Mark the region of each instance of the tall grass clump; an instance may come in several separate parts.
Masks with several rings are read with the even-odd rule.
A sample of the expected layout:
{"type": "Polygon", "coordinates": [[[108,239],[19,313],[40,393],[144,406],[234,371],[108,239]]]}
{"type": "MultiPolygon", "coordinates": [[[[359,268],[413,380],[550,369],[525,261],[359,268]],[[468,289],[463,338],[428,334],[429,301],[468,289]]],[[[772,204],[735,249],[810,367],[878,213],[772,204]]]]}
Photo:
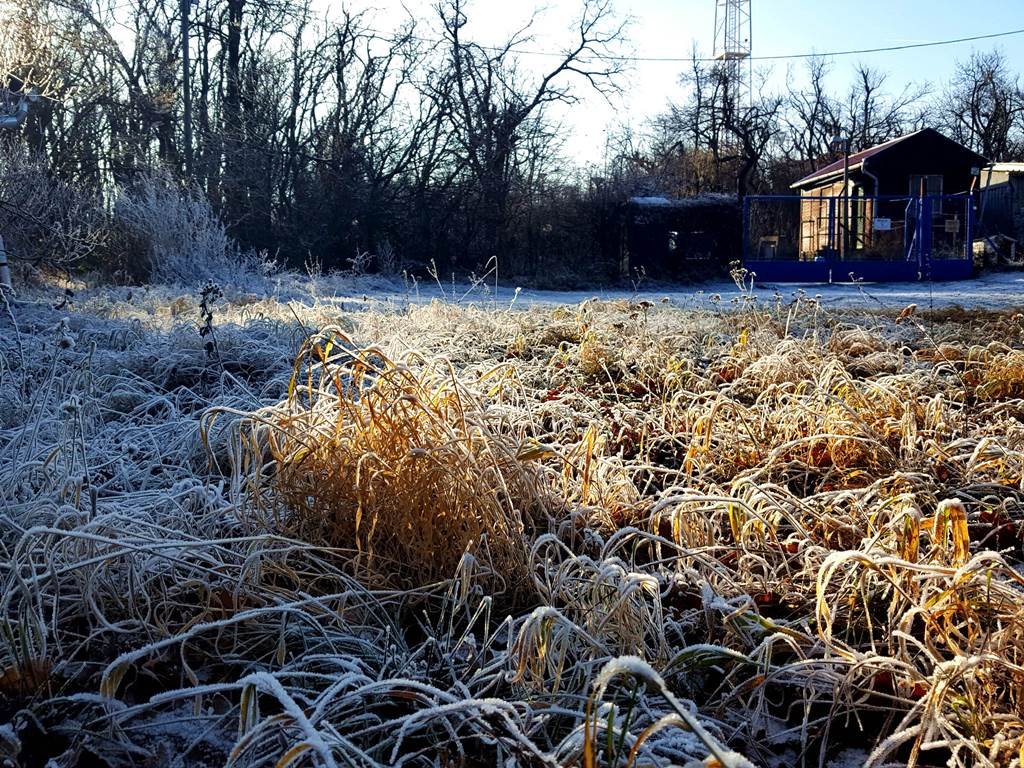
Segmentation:
{"type": "MultiPolygon", "coordinates": [[[[521,581],[528,551],[525,531],[543,517],[547,499],[538,467],[520,456],[512,428],[446,361],[429,361],[413,353],[394,361],[374,348],[357,348],[337,329],[328,329],[306,343],[296,363],[286,400],[256,413],[242,423],[245,468],[252,472],[250,509],[259,523],[338,551],[368,583],[408,586],[424,585],[452,576],[466,551],[482,558],[501,579],[521,581]]],[[[474,379],[478,390],[489,385],[486,375],[474,379]]]]}

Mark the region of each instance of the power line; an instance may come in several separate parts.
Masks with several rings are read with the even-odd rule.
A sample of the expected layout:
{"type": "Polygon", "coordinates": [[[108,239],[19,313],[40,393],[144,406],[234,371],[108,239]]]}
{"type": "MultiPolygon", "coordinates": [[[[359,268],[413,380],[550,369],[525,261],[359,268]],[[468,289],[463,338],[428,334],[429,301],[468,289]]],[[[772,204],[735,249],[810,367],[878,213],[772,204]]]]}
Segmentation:
{"type": "MultiPolygon", "coordinates": [[[[884,47],[818,52],[754,56],[749,59],[755,61],[770,61],[833,57],[898,51],[943,46],[1024,34],[1024,28],[1016,30],[945,40],[884,47]]],[[[594,54],[586,58],[626,62],[655,63],[669,63],[714,62],[720,59],[712,57],[625,56],[594,54]]],[[[512,47],[511,52],[523,55],[561,57],[566,55],[562,52],[521,49],[512,47]]],[[[441,43],[446,41],[438,39],[424,38],[412,36],[412,39],[427,43],[441,43]]],[[[479,45],[479,49],[501,51],[501,47],[479,45]]]]}
{"type": "MultiPolygon", "coordinates": [[[[1024,27],[1015,30],[927,42],[890,46],[832,51],[765,55],[748,57],[753,61],[771,61],[825,58],[920,49],[1002,38],[1024,34],[1024,27]]],[[[630,63],[689,63],[695,61],[709,63],[719,60],[715,57],[641,56],[630,56],[595,53],[585,58],[630,63]]],[[[508,52],[529,56],[564,57],[566,52],[528,49],[513,47],[508,52]]],[[[407,39],[430,44],[442,44],[449,41],[445,39],[408,35],[407,39]]],[[[379,36],[383,39],[397,39],[402,36],[367,27],[362,30],[379,36]]],[[[137,7],[136,3],[129,0],[107,9],[113,12],[137,7]]],[[[329,12],[311,14],[337,27],[338,23],[329,16],[329,12]]],[[[498,52],[505,51],[503,46],[476,45],[480,49],[498,52]]]]}
{"type": "Polygon", "coordinates": [[[884,47],[838,51],[823,53],[811,53],[780,55],[757,56],[751,57],[756,60],[804,59],[818,57],[832,57],[896,51],[943,46],[976,41],[992,39],[1024,34],[1024,28],[1016,30],[945,40],[884,47]]]}
{"type": "MultiPolygon", "coordinates": [[[[902,51],[944,46],[1009,37],[1024,34],[1024,28],[1009,31],[903,45],[831,51],[752,56],[750,61],[774,61],[837,57],[902,51]]],[[[583,61],[596,60],[613,61],[627,63],[688,63],[695,62],[709,63],[719,61],[713,57],[626,56],[594,53],[582,58],[583,61]]],[[[509,49],[499,46],[476,45],[479,49],[499,52],[504,51],[527,56],[564,57],[566,52],[536,50],[513,47],[509,49]]],[[[444,39],[407,35],[407,39],[435,45],[448,42],[444,39]]],[[[381,39],[397,39],[404,36],[386,33],[370,28],[363,28],[365,32],[381,36],[381,39]]],[[[63,103],[63,101],[44,94],[38,94],[41,98],[56,103],[63,103]]],[[[131,2],[113,7],[114,11],[134,6],[131,2]]],[[[338,25],[324,14],[323,19],[333,24],[338,25]]],[[[6,77],[16,77],[13,73],[5,72],[6,77]]]]}

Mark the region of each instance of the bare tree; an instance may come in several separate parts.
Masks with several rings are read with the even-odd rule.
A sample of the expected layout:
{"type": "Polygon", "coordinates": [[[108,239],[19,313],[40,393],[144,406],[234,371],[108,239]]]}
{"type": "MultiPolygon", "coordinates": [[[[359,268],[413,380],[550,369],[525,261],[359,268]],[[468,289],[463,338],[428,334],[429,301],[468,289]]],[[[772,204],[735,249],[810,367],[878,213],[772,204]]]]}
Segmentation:
{"type": "MultiPolygon", "coordinates": [[[[385,230],[402,194],[401,182],[413,173],[423,144],[437,116],[428,103],[420,104],[414,76],[422,53],[410,22],[384,41],[368,29],[361,16],[346,13],[321,45],[309,92],[320,94],[318,108],[309,111],[308,143],[315,155],[308,164],[319,186],[298,197],[298,204],[317,208],[316,199],[329,206],[334,219],[348,231],[335,231],[335,236],[345,240],[344,248],[374,250],[388,238],[385,230]]],[[[302,149],[297,143],[290,153],[301,156],[302,149]]]]}
{"type": "Polygon", "coordinates": [[[741,198],[749,193],[762,164],[767,158],[771,144],[776,140],[779,131],[778,118],[784,101],[780,96],[766,95],[759,98],[747,108],[737,108],[734,102],[730,102],[730,108],[726,110],[724,122],[727,129],[737,142],[738,148],[738,166],[736,174],[736,193],[741,198]]]}
{"type": "Polygon", "coordinates": [[[828,61],[818,56],[807,60],[805,74],[808,82],[802,89],[796,85],[792,70],[788,74],[788,92],[783,120],[786,126],[783,150],[788,159],[798,164],[800,173],[807,173],[813,170],[822,158],[826,157],[830,150],[830,142],[841,119],[842,105],[828,92],[826,80],[831,68],[828,61]]]}
{"type": "Polygon", "coordinates": [[[910,125],[915,107],[921,104],[928,92],[927,85],[908,85],[894,95],[886,89],[888,74],[860,63],[855,69],[854,80],[848,93],[845,111],[842,116],[843,132],[850,136],[855,150],[863,149],[882,143],[905,133],[910,125]]]}
{"type": "Polygon", "coordinates": [[[779,118],[783,105],[782,98],[768,93],[763,83],[753,89],[757,96],[748,104],[741,103],[734,95],[739,87],[736,70],[720,63],[709,64],[701,61],[695,50],[690,68],[680,81],[688,88],[688,99],[680,104],[671,104],[668,113],[659,120],[662,134],[672,137],[670,146],[678,169],[690,179],[689,192],[734,190],[740,196],[746,195],[755,183],[756,177],[779,133],[779,118]]]}
{"type": "Polygon", "coordinates": [[[939,104],[942,123],[954,138],[992,160],[1012,160],[1024,156],[1024,95],[1017,75],[1013,74],[1003,53],[997,50],[984,53],[975,53],[966,61],[958,62],[954,76],[943,92],[939,104]]]}
{"type": "Polygon", "coordinates": [[[446,104],[461,158],[480,190],[479,205],[482,228],[482,245],[487,256],[504,257],[507,249],[509,201],[518,153],[539,145],[534,139],[543,128],[545,107],[555,102],[572,103],[577,100],[573,80],[581,80],[603,93],[615,88],[614,78],[621,70],[620,62],[606,56],[623,35],[623,25],[613,23],[610,0],[584,0],[572,40],[557,63],[531,84],[522,76],[516,63],[515,48],[527,40],[530,22],[503,45],[492,49],[464,40],[463,31],[467,23],[466,0],[446,0],[436,6],[446,40],[451,79],[441,80],[452,92],[439,101],[446,104]]]}

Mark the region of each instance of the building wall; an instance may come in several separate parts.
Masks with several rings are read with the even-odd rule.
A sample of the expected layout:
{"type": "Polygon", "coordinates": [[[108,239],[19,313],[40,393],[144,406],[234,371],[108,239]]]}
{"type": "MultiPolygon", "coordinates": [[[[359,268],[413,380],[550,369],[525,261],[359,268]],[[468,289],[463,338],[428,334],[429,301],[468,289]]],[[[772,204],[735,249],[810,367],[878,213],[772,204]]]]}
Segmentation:
{"type": "MultiPolygon", "coordinates": [[[[829,249],[829,228],[830,208],[834,219],[832,226],[833,246],[838,252],[842,246],[842,224],[844,209],[843,197],[844,193],[842,179],[820,187],[801,191],[800,220],[800,244],[799,251],[801,260],[813,260],[829,249]],[[833,204],[829,198],[837,198],[833,204]]],[[[875,212],[875,201],[870,197],[863,197],[859,200],[851,199],[849,205],[851,252],[848,257],[854,258],[858,255],[854,252],[870,249],[874,240],[873,223],[875,212]]],[[[860,187],[865,181],[857,176],[851,176],[851,180],[860,187]]]]}
{"type": "Polygon", "coordinates": [[[899,145],[866,161],[867,169],[879,178],[880,186],[879,193],[885,195],[911,195],[909,178],[914,175],[941,175],[943,179],[943,194],[950,195],[969,191],[974,178],[971,173],[971,169],[985,164],[984,160],[967,149],[934,133],[927,133],[899,145]]]}
{"type": "Polygon", "coordinates": [[[1019,241],[1024,241],[1024,173],[992,172],[990,183],[987,172],[982,174],[982,230],[984,235],[990,236],[999,234],[1014,238],[1019,241]]]}
{"type": "Polygon", "coordinates": [[[842,180],[833,183],[801,192],[800,231],[800,244],[799,251],[801,260],[813,260],[829,247],[829,222],[831,203],[828,198],[842,195],[843,189],[842,180]]]}
{"type": "Polygon", "coordinates": [[[1024,175],[1017,174],[1010,184],[1013,191],[1013,205],[1012,212],[1015,237],[1018,241],[1024,241],[1024,175]]]}

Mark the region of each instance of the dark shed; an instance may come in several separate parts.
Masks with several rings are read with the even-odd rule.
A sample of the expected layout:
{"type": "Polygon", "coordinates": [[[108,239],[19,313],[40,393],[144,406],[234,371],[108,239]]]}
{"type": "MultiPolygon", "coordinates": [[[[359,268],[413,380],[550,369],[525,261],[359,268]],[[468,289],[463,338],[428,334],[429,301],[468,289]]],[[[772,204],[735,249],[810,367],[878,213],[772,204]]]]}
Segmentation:
{"type": "Polygon", "coordinates": [[[741,232],[741,213],[737,197],[725,194],[706,194],[685,198],[671,198],[659,196],[632,197],[622,207],[622,266],[625,274],[634,275],[641,271],[649,276],[661,278],[686,278],[706,275],[710,271],[720,271],[739,253],[741,232]]]}

